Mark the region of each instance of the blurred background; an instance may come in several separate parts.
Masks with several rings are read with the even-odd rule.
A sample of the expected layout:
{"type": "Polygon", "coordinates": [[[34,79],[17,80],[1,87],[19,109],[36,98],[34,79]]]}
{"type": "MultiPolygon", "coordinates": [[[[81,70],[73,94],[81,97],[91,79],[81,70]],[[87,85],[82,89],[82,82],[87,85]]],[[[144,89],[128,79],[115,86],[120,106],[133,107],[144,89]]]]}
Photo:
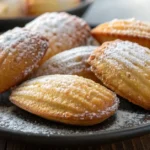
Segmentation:
{"type": "MultiPolygon", "coordinates": [[[[84,3],[89,4],[94,0],[0,0],[0,18],[4,18],[2,19],[9,18],[26,17],[37,16],[41,14],[46,12],[63,11],[67,11],[74,10],[74,13],[77,13],[76,9],[78,9],[82,4],[82,9],[84,8],[83,3],[84,5],[86,4],[84,3]]],[[[87,9],[87,4],[86,6],[87,9]]]]}
{"type": "Polygon", "coordinates": [[[150,16],[149,18],[150,10],[149,8],[150,4],[150,0],[0,0],[0,30],[4,30],[12,28],[15,26],[22,26],[26,23],[30,21],[39,15],[46,12],[63,11],[65,11],[78,16],[82,17],[93,27],[99,24],[104,22],[109,21],[115,18],[134,18],[146,21],[150,21],[150,16]]]}
{"type": "Polygon", "coordinates": [[[150,21],[150,0],[95,0],[95,1],[91,7],[88,10],[84,16],[85,20],[92,26],[95,26],[99,24],[104,22],[109,21],[116,18],[121,19],[134,18],[145,21],[150,21]]]}

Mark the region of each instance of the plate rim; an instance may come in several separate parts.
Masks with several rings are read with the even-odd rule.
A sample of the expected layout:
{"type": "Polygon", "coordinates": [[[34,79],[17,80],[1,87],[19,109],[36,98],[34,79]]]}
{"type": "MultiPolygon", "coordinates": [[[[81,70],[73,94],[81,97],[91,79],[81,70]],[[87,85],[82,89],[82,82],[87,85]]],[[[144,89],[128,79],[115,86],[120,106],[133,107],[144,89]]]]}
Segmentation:
{"type": "Polygon", "coordinates": [[[56,146],[58,146],[58,142],[59,142],[59,146],[63,146],[65,145],[69,146],[69,145],[73,146],[82,145],[109,144],[118,141],[120,141],[133,138],[139,136],[145,135],[150,133],[150,123],[146,123],[148,124],[145,124],[133,127],[128,127],[123,129],[119,129],[107,131],[103,131],[99,133],[93,134],[81,134],[75,135],[77,134],[65,135],[53,135],[55,134],[49,135],[37,133],[28,132],[18,131],[10,129],[7,129],[3,127],[0,127],[0,137],[7,139],[15,140],[24,142],[42,144],[46,144],[56,146]]]}

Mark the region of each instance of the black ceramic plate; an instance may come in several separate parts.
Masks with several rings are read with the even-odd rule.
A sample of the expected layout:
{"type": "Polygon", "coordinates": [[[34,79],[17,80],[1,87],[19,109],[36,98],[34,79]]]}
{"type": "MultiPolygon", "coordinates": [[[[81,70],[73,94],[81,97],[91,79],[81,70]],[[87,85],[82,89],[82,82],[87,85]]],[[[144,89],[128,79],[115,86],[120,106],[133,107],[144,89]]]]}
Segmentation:
{"type": "Polygon", "coordinates": [[[8,99],[8,93],[0,94],[0,136],[4,138],[10,138],[15,140],[19,140],[27,142],[34,142],[44,144],[48,144],[57,146],[68,145],[92,145],[112,142],[125,139],[130,138],[144,134],[150,133],[150,115],[149,111],[147,111],[124,100],[120,98],[121,103],[119,109],[116,114],[104,122],[100,124],[94,126],[88,127],[83,127],[64,125],[60,123],[57,123],[46,120],[26,112],[11,104],[8,99]]]}
{"type": "MultiPolygon", "coordinates": [[[[35,18],[36,17],[23,17],[25,18],[21,18],[7,19],[0,19],[0,32],[13,28],[17,26],[23,26],[27,23],[35,18]]],[[[65,11],[71,14],[76,15],[80,17],[83,15],[83,14],[93,1],[94,0],[82,0],[81,4],[77,7],[69,10],[67,10],[65,11]]]]}

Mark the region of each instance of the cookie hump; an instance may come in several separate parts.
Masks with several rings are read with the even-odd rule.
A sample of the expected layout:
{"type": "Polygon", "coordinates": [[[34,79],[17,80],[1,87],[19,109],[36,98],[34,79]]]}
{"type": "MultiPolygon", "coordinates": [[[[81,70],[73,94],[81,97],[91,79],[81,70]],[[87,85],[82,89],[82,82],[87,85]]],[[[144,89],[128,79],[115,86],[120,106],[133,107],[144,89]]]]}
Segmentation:
{"type": "Polygon", "coordinates": [[[91,34],[96,38],[99,43],[102,43],[107,41],[111,41],[117,39],[126,40],[137,43],[143,46],[150,48],[150,23],[145,22],[137,20],[133,18],[132,19],[128,19],[124,20],[120,19],[116,19],[106,23],[100,25],[95,28],[91,31],[91,34]]]}
{"type": "Polygon", "coordinates": [[[80,46],[88,45],[92,44],[93,45],[95,40],[92,37],[90,31],[91,30],[88,24],[82,19],[76,16],[68,14],[69,13],[62,12],[60,13],[54,12],[52,13],[46,13],[40,16],[34,20],[27,24],[26,24],[25,28],[30,30],[32,31],[39,32],[43,35],[47,37],[49,40],[49,48],[42,62],[44,63],[46,60],[60,52],[71,49],[72,48],[80,46]]]}
{"type": "Polygon", "coordinates": [[[102,82],[102,83],[115,92],[119,95],[123,97],[133,103],[146,109],[150,110],[150,96],[149,92],[150,86],[150,49],[128,41],[115,40],[115,41],[110,42],[106,42],[103,44],[93,52],[88,61],[91,65],[91,69],[102,82]]]}
{"type": "Polygon", "coordinates": [[[103,121],[114,114],[118,107],[118,103],[119,103],[118,99],[115,94],[103,86],[89,79],[88,79],[74,75],[51,75],[47,76],[43,76],[27,81],[15,89],[10,96],[10,100],[16,105],[25,110],[42,117],[51,120],[68,124],[77,125],[82,125],[84,126],[97,124],[103,121]]]}
{"type": "Polygon", "coordinates": [[[42,59],[48,48],[48,40],[44,37],[37,33],[33,33],[30,31],[25,30],[20,28],[16,28],[14,29],[9,31],[5,33],[0,36],[0,93],[5,91],[19,83],[25,79],[28,75],[32,73],[33,70],[37,67],[39,63],[42,59]]]}
{"type": "Polygon", "coordinates": [[[82,46],[80,47],[74,48],[70,50],[62,52],[54,56],[49,59],[38,68],[34,74],[33,72],[32,78],[44,75],[61,74],[66,74],[83,76],[83,77],[91,79],[97,82],[99,81],[93,72],[92,71],[91,73],[90,66],[87,62],[87,60],[92,52],[98,47],[94,46],[82,46]]]}

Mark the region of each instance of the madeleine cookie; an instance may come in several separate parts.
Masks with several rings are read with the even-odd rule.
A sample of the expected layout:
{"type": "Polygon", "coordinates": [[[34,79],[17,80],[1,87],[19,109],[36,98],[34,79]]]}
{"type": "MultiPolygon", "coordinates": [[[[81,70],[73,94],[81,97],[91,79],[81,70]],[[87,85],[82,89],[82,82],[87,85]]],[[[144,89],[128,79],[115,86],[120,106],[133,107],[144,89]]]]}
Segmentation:
{"type": "Polygon", "coordinates": [[[119,103],[118,99],[114,93],[97,83],[91,80],[81,77],[74,75],[51,75],[47,76],[44,76],[33,79],[24,83],[15,89],[12,93],[10,97],[11,102],[23,109],[27,111],[47,119],[68,124],[79,125],[92,125],[97,124],[103,121],[114,114],[118,107],[118,103],[119,103]]]}
{"type": "Polygon", "coordinates": [[[48,40],[44,37],[37,33],[33,33],[30,31],[25,30],[20,28],[16,28],[14,29],[9,31],[5,33],[0,36],[0,93],[5,91],[24,80],[37,66],[43,57],[48,47],[48,40]]]}
{"type": "Polygon", "coordinates": [[[46,13],[42,15],[26,25],[25,28],[33,31],[37,31],[40,32],[49,39],[49,48],[43,60],[43,62],[44,62],[51,57],[56,54],[65,50],[84,45],[90,45],[92,41],[92,37],[90,33],[90,28],[88,24],[83,20],[82,19],[72,15],[62,12],[60,13],[55,12],[53,13],[46,13]]]}
{"type": "Polygon", "coordinates": [[[20,18],[25,16],[26,12],[26,10],[25,5],[23,0],[0,0],[0,18],[2,19],[15,18],[20,17],[20,18]]]}
{"type": "Polygon", "coordinates": [[[133,19],[121,20],[117,20],[117,19],[100,25],[93,29],[91,33],[96,38],[99,43],[102,43],[106,41],[111,41],[115,39],[127,40],[130,41],[135,42],[143,46],[150,48],[150,23],[148,23],[133,19]]]}
{"type": "Polygon", "coordinates": [[[66,51],[60,53],[54,56],[49,59],[43,64],[39,67],[37,71],[33,74],[33,77],[36,77],[44,75],[59,74],[67,74],[83,76],[83,77],[91,79],[98,82],[99,81],[95,75],[90,69],[90,65],[87,62],[88,57],[89,57],[93,50],[94,51],[97,47],[95,46],[83,46],[81,47],[73,48],[73,49],[66,51]]]}
{"type": "Polygon", "coordinates": [[[77,7],[80,3],[82,1],[78,0],[24,0],[27,6],[27,14],[32,16],[36,16],[42,14],[46,12],[50,12],[61,11],[67,10],[77,7]]]}
{"type": "Polygon", "coordinates": [[[91,64],[92,68],[92,70],[96,75],[103,83],[105,85],[119,95],[129,100],[129,101],[146,109],[150,109],[150,96],[149,92],[150,86],[150,51],[148,48],[140,46],[138,44],[127,41],[115,40],[117,41],[110,42],[106,42],[96,50],[92,54],[89,59],[89,63],[91,64]]]}

